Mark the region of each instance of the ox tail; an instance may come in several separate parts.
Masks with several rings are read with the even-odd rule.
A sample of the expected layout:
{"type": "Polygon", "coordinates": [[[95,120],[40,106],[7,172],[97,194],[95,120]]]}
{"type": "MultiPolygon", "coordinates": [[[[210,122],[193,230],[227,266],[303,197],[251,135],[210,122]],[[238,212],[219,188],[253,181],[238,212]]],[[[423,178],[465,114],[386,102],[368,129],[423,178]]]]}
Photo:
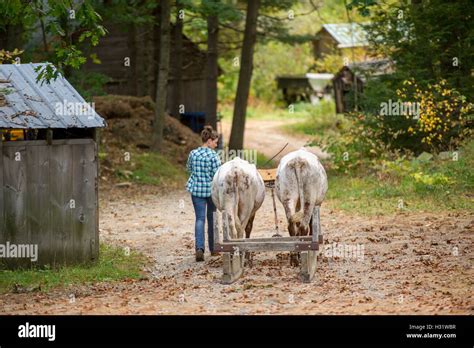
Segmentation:
{"type": "Polygon", "coordinates": [[[234,215],[234,224],[239,236],[243,235],[243,230],[238,214],[238,208],[240,199],[239,192],[239,184],[238,179],[239,175],[236,171],[234,174],[233,180],[233,184],[235,192],[234,215]]]}
{"type": "Polygon", "coordinates": [[[298,187],[298,192],[300,203],[300,210],[296,212],[292,215],[290,219],[292,223],[302,222],[301,221],[304,216],[304,190],[303,185],[302,174],[301,172],[302,168],[306,166],[308,164],[305,162],[297,162],[292,165],[295,172],[296,179],[298,187]]]}

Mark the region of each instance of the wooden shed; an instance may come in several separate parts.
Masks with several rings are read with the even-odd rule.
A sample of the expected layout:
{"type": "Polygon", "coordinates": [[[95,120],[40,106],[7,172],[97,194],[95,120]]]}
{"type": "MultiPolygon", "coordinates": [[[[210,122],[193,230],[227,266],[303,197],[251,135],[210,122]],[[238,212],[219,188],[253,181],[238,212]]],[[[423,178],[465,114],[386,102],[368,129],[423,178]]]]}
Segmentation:
{"type": "Polygon", "coordinates": [[[351,53],[348,50],[355,48],[360,48],[364,50],[368,45],[367,34],[362,24],[354,23],[339,23],[337,24],[324,24],[313,40],[313,52],[315,59],[321,59],[325,55],[337,52],[341,53],[345,55],[351,53]]]}
{"type": "Polygon", "coordinates": [[[377,59],[368,61],[351,64],[348,66],[343,66],[334,77],[332,81],[334,90],[334,95],[337,113],[345,113],[357,109],[357,105],[355,105],[355,99],[354,94],[356,90],[358,95],[362,94],[363,92],[364,85],[368,79],[379,77],[379,76],[392,73],[394,70],[393,62],[388,59],[377,59]]]}
{"type": "Polygon", "coordinates": [[[37,73],[34,69],[42,64],[21,64],[17,65],[0,65],[0,131],[1,135],[0,150],[0,263],[9,268],[49,265],[53,266],[86,262],[96,260],[99,253],[98,215],[98,153],[97,138],[98,130],[107,124],[62,76],[49,84],[36,82],[37,73]],[[36,259],[32,254],[35,247],[37,251],[36,259]],[[16,132],[16,137],[10,136],[16,132]]]}
{"type": "Polygon", "coordinates": [[[277,77],[277,88],[282,90],[283,98],[288,105],[298,102],[311,102],[314,106],[322,99],[325,97],[330,97],[332,93],[331,81],[334,76],[333,74],[309,73],[302,76],[281,76],[277,77]]]}
{"type": "Polygon", "coordinates": [[[361,94],[363,90],[363,83],[360,77],[354,74],[354,73],[348,66],[344,66],[335,76],[333,79],[334,94],[336,109],[336,113],[343,113],[351,111],[355,109],[354,100],[351,100],[350,96],[354,96],[354,93],[361,94]]]}
{"type": "MultiPolygon", "coordinates": [[[[101,63],[96,64],[88,60],[82,69],[86,72],[103,74],[110,78],[109,82],[105,85],[106,92],[110,94],[141,96],[149,96],[154,100],[156,95],[156,80],[160,49],[159,38],[159,33],[145,26],[124,26],[108,21],[103,24],[108,29],[108,34],[100,40],[98,45],[92,49],[92,53],[96,54],[101,63]]],[[[206,73],[207,55],[193,42],[186,36],[182,34],[182,80],[181,84],[182,92],[182,102],[185,107],[185,112],[206,112],[206,82],[208,77],[206,73]]],[[[170,67],[167,98],[167,109],[173,114],[173,97],[177,86],[175,66],[178,53],[175,42],[176,38],[176,26],[171,24],[171,38],[170,67]]]]}

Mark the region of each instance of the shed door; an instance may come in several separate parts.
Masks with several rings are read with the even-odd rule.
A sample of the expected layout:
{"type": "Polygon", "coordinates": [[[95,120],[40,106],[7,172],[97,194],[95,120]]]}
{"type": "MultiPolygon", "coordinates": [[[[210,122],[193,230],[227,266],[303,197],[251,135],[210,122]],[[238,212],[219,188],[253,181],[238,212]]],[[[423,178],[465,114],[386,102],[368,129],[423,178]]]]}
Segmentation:
{"type": "MultiPolygon", "coordinates": [[[[48,146],[45,141],[24,141],[3,143],[1,154],[0,194],[0,224],[0,243],[37,245],[38,255],[38,264],[68,264],[89,261],[98,257],[98,223],[97,168],[96,145],[92,139],[80,139],[76,140],[57,140],[48,146]]],[[[13,266],[22,265],[28,266],[31,259],[17,258],[8,260],[8,264],[13,266]]]]}

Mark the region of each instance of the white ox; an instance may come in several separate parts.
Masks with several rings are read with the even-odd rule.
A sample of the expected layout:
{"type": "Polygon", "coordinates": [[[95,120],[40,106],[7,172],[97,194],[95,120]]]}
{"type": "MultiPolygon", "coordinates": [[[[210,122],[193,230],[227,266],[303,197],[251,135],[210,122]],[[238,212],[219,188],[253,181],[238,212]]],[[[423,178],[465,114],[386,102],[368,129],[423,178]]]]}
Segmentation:
{"type": "Polygon", "coordinates": [[[261,207],[265,196],[265,188],[263,180],[255,165],[237,157],[232,160],[227,162],[220,167],[214,176],[212,183],[212,199],[215,205],[218,210],[227,214],[229,221],[230,237],[235,238],[242,239],[245,231],[246,238],[250,237],[251,232],[256,211],[261,207]]]}
{"type": "Polygon", "coordinates": [[[277,170],[276,183],[276,192],[279,199],[283,204],[288,222],[288,229],[290,236],[304,236],[312,233],[311,220],[314,208],[321,205],[324,199],[328,186],[326,173],[317,156],[302,148],[284,156],[281,160],[277,170]]]}

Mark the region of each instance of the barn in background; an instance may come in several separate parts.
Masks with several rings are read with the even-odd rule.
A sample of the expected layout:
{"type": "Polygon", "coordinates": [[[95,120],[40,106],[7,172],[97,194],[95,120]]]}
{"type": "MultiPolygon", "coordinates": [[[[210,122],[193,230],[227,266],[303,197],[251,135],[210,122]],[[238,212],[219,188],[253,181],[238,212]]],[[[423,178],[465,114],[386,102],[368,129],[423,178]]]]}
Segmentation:
{"type": "Polygon", "coordinates": [[[70,84],[61,76],[49,84],[36,82],[37,73],[34,69],[42,64],[23,64],[19,65],[0,65],[0,189],[0,243],[3,253],[0,263],[10,268],[28,267],[33,264],[53,266],[86,262],[97,260],[99,252],[98,215],[98,163],[97,130],[105,126],[105,122],[84,100],[70,84]],[[37,261],[30,257],[19,257],[19,248],[37,245],[37,261]],[[17,249],[16,257],[11,257],[15,245],[17,249]],[[10,137],[13,131],[17,133],[15,138],[10,137]]]}
{"type": "Polygon", "coordinates": [[[344,113],[359,109],[358,108],[357,97],[353,94],[362,95],[365,83],[370,79],[375,79],[387,74],[391,74],[394,70],[394,64],[388,59],[379,59],[365,62],[355,63],[341,68],[332,80],[336,107],[336,113],[344,113]]]}
{"type": "MultiPolygon", "coordinates": [[[[140,96],[150,96],[154,101],[156,92],[156,80],[159,57],[159,34],[148,27],[133,25],[127,26],[115,24],[109,21],[103,24],[109,30],[107,35],[101,39],[98,45],[92,49],[92,53],[96,54],[101,63],[95,64],[89,60],[82,69],[86,72],[93,72],[103,74],[111,78],[105,87],[107,93],[112,94],[140,96]]],[[[185,107],[185,112],[202,112],[206,110],[205,104],[206,78],[206,66],[207,58],[206,53],[200,50],[198,46],[183,34],[182,39],[182,52],[177,52],[176,37],[176,26],[171,24],[171,39],[170,66],[168,87],[167,108],[173,116],[176,116],[177,105],[173,105],[178,87],[182,96],[182,103],[185,107]],[[176,59],[179,53],[182,59],[181,76],[181,86],[178,85],[176,59]]]]}
{"type": "Polygon", "coordinates": [[[324,24],[319,32],[317,32],[312,42],[313,44],[313,52],[315,59],[322,59],[326,54],[339,53],[352,59],[352,53],[351,49],[358,48],[360,49],[357,55],[359,57],[355,57],[356,61],[365,60],[368,58],[366,54],[366,49],[368,45],[367,34],[362,25],[357,23],[340,23],[336,24],[324,24]]]}

